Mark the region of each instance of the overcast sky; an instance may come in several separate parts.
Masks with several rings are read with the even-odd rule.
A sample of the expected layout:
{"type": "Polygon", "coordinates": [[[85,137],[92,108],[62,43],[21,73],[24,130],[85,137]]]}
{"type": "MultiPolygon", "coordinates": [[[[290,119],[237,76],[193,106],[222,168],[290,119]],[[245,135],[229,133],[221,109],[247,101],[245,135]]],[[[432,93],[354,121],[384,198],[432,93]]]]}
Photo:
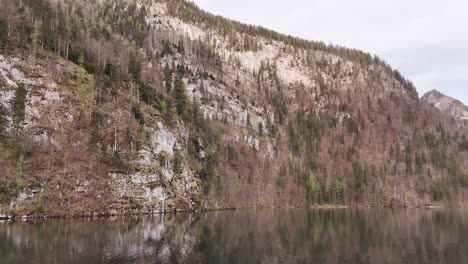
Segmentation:
{"type": "Polygon", "coordinates": [[[343,46],[357,48],[380,56],[414,82],[420,95],[431,89],[437,89],[468,104],[468,0],[390,0],[384,1],[372,0],[215,0],[193,0],[202,8],[213,13],[251,24],[261,25],[285,33],[312,40],[318,40],[343,46]]]}

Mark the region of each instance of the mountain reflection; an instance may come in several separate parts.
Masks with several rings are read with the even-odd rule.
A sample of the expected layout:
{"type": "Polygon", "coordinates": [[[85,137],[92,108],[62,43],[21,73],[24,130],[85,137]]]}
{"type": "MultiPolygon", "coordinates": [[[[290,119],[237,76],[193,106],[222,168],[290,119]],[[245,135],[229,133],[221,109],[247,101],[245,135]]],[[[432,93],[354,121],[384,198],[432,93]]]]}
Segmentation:
{"type": "Polygon", "coordinates": [[[208,263],[468,263],[468,210],[426,210],[420,209],[398,210],[383,209],[355,210],[348,209],[336,210],[316,210],[294,209],[287,210],[261,209],[211,212],[200,214],[158,215],[154,216],[111,218],[92,220],[52,220],[44,222],[0,222],[0,263],[208,263]]]}

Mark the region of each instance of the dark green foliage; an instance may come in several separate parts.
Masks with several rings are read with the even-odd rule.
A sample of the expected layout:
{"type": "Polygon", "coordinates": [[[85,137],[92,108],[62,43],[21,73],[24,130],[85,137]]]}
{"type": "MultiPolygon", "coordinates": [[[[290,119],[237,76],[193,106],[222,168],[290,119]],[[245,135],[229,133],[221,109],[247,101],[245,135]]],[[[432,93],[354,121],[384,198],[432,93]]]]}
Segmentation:
{"type": "Polygon", "coordinates": [[[448,159],[446,149],[442,148],[436,148],[432,150],[431,155],[431,160],[432,164],[439,168],[443,169],[448,167],[448,159]]]}
{"type": "Polygon", "coordinates": [[[349,106],[348,103],[343,102],[339,104],[339,111],[341,112],[345,112],[347,111],[349,106]]]}
{"type": "Polygon", "coordinates": [[[117,168],[126,168],[126,164],[127,165],[121,155],[118,151],[115,151],[112,156],[112,165],[117,168]]]}
{"type": "Polygon", "coordinates": [[[144,7],[140,9],[137,8],[136,2],[122,2],[116,3],[112,1],[109,1],[102,4],[97,12],[96,16],[98,19],[97,23],[93,25],[91,32],[96,39],[102,37],[109,40],[112,36],[112,33],[121,35],[136,42],[137,46],[141,47],[146,35],[147,27],[145,22],[146,10],[144,7]],[[122,18],[129,18],[127,19],[120,19],[122,18]]]}
{"type": "Polygon", "coordinates": [[[306,112],[302,111],[298,111],[297,118],[293,121],[289,121],[288,126],[288,130],[290,149],[295,155],[299,155],[302,149],[309,156],[316,154],[320,151],[322,139],[326,126],[315,113],[310,111],[306,112]]]}
{"type": "Polygon", "coordinates": [[[177,70],[177,74],[180,76],[184,76],[185,72],[185,66],[182,64],[178,64],[176,68],[177,70]]]}
{"type": "Polygon", "coordinates": [[[161,56],[162,55],[163,56],[167,55],[171,55],[173,54],[170,42],[167,40],[163,40],[162,43],[163,47],[161,56]]]}
{"type": "Polygon", "coordinates": [[[418,95],[415,87],[411,81],[402,76],[400,72],[397,70],[392,70],[390,66],[384,62],[380,60],[376,60],[377,63],[382,65],[388,69],[386,70],[389,70],[392,76],[402,84],[404,89],[406,89],[412,97],[417,99],[417,97],[418,95]]]}
{"type": "Polygon", "coordinates": [[[431,191],[432,197],[434,201],[450,200],[454,198],[453,195],[456,194],[456,185],[449,179],[447,180],[441,180],[437,182],[432,186],[431,191]]]}
{"type": "Polygon", "coordinates": [[[69,56],[69,60],[80,66],[86,70],[89,74],[93,74],[97,72],[96,71],[95,66],[91,63],[90,63],[89,59],[86,54],[86,52],[80,49],[74,49],[70,51],[69,56]]]}
{"type": "Polygon", "coordinates": [[[199,174],[199,176],[203,181],[203,190],[205,194],[209,193],[212,187],[212,184],[220,180],[219,177],[217,169],[217,157],[216,153],[209,153],[205,158],[205,163],[203,168],[199,174]]]}
{"type": "Polygon", "coordinates": [[[282,164],[278,172],[276,182],[278,186],[284,187],[286,178],[286,166],[283,164],[282,164]]]}
{"type": "MultiPolygon", "coordinates": [[[[117,89],[122,87],[119,82],[125,81],[132,84],[131,112],[140,125],[140,137],[129,128],[125,131],[125,144],[133,152],[134,142],[138,149],[148,136],[144,129],[145,119],[143,108],[151,117],[147,121],[154,120],[153,115],[159,115],[152,107],[157,108],[169,127],[181,119],[185,121],[191,137],[188,147],[188,154],[197,164],[186,163],[197,170],[205,193],[209,192],[214,183],[220,182],[217,168],[227,159],[227,166],[237,169],[243,166],[245,149],[223,144],[223,131],[219,128],[212,129],[212,123],[204,120],[197,100],[190,101],[182,78],[201,78],[222,83],[236,92],[242,92],[249,84],[237,76],[234,88],[223,76],[221,59],[211,39],[200,39],[196,41],[180,40],[176,37],[170,37],[171,41],[160,38],[161,44],[153,41],[152,48],[157,48],[158,52],[152,54],[151,47],[146,45],[151,39],[145,39],[149,29],[144,20],[146,10],[138,7],[135,1],[105,1],[95,6],[94,1],[74,2],[68,10],[59,7],[57,12],[47,4],[47,0],[25,0],[35,15],[22,25],[16,25],[24,45],[30,45],[33,32],[32,21],[37,21],[41,32],[36,43],[82,66],[88,73],[95,74],[97,83],[104,81],[117,89]],[[164,79],[164,87],[158,83],[153,86],[145,79],[147,71],[142,74],[142,65],[139,56],[139,50],[149,51],[149,59],[159,59],[167,55],[182,54],[182,62],[173,58],[172,67],[166,64],[162,76],[162,69],[154,67],[156,74],[150,77],[164,79]],[[120,34],[125,40],[122,46],[115,45],[115,51],[101,49],[120,40],[120,34]],[[183,65],[184,57],[200,68],[193,71],[183,65]],[[92,47],[87,47],[82,38],[86,32],[90,32],[92,47]],[[118,52],[123,52],[123,59],[129,53],[128,61],[120,61],[111,57],[118,52]],[[130,49],[126,43],[132,43],[130,49]]],[[[268,119],[266,125],[258,123],[259,136],[268,131],[275,139],[275,155],[280,159],[288,155],[291,160],[288,168],[284,163],[278,170],[277,184],[283,188],[288,181],[286,177],[287,172],[298,186],[306,189],[309,200],[313,203],[342,203],[349,194],[358,201],[370,190],[375,169],[354,161],[367,162],[365,147],[378,145],[372,127],[387,122],[389,133],[382,136],[387,149],[390,143],[392,156],[399,162],[405,162],[408,176],[415,172],[423,176],[426,162],[428,168],[432,168],[430,162],[456,179],[463,180],[456,158],[450,155],[453,146],[443,147],[450,141],[450,134],[440,127],[436,132],[429,131],[422,137],[419,144],[426,144],[427,148],[405,146],[404,151],[400,150],[400,142],[395,143],[393,135],[400,124],[399,116],[405,121],[405,127],[398,131],[398,137],[409,145],[412,138],[406,133],[405,128],[417,121],[418,113],[394,92],[389,100],[367,96],[367,108],[355,105],[356,101],[348,92],[348,100],[337,105],[331,104],[319,113],[315,113],[316,105],[312,98],[299,97],[306,93],[305,87],[293,85],[287,88],[280,79],[274,62],[265,62],[260,71],[253,74],[257,79],[259,97],[250,99],[247,94],[237,93],[239,101],[258,101],[258,107],[269,104],[265,109],[274,111],[274,117],[268,119]],[[301,103],[297,115],[288,112],[289,105],[295,105],[290,109],[296,109],[297,102],[289,102],[290,93],[294,88],[301,103]],[[354,115],[345,121],[343,130],[338,124],[337,110],[354,115]],[[282,151],[289,144],[293,157],[282,151]],[[330,166],[341,162],[335,172],[330,166]],[[389,113],[392,108],[398,109],[397,114],[389,113]],[[369,135],[369,140],[362,135],[369,135]]],[[[412,84],[384,62],[365,53],[283,35],[260,27],[248,26],[208,14],[187,1],[173,0],[168,2],[169,12],[185,21],[205,24],[203,28],[225,36],[230,48],[240,51],[259,50],[258,39],[285,41],[284,52],[303,47],[307,53],[307,61],[291,63],[304,63],[330,72],[336,76],[333,65],[324,61],[316,63],[310,54],[317,51],[336,54],[345,60],[352,60],[358,68],[368,69],[368,65],[383,66],[388,74],[396,78],[412,95],[414,90],[412,84]]],[[[90,145],[93,150],[105,149],[104,140],[109,140],[109,135],[101,135],[101,119],[98,113],[91,113],[90,145]]],[[[336,99],[341,99],[339,89],[333,89],[336,83],[317,79],[320,93],[332,102],[336,99]]],[[[24,119],[24,94],[22,106],[20,102],[14,102],[18,107],[12,106],[12,118],[17,125],[24,119]]],[[[175,175],[182,173],[184,158],[180,151],[176,151],[173,162],[175,175]]],[[[0,20],[0,47],[8,45],[7,33],[8,25],[0,20]]],[[[443,199],[450,188],[442,184],[432,189],[435,198],[443,199]]],[[[93,104],[79,112],[87,127],[93,104]]],[[[468,142],[465,138],[458,144],[460,151],[468,151],[468,142]]],[[[116,151],[112,157],[114,165],[121,163],[122,157],[116,151]]],[[[163,154],[159,157],[162,166],[168,162],[167,157],[163,154]]],[[[6,124],[2,126],[2,110],[0,107],[0,135],[6,124]]],[[[316,94],[316,102],[323,98],[316,94]]],[[[109,129],[102,128],[102,133],[109,129]]]]}
{"type": "Polygon", "coordinates": [[[232,168],[236,168],[237,167],[238,159],[239,159],[237,151],[233,146],[229,145],[228,144],[227,151],[227,157],[228,163],[232,168]]]}
{"type": "Polygon", "coordinates": [[[6,21],[0,20],[0,49],[5,48],[7,47],[9,43],[9,39],[8,24],[6,21]]]}
{"type": "MultiPolygon", "coordinates": [[[[196,44],[195,47],[195,55],[200,59],[202,64],[205,65],[211,66],[217,68],[218,70],[222,70],[223,65],[222,60],[220,56],[216,51],[215,47],[209,43],[206,42],[201,39],[199,39],[196,44]]],[[[214,77],[210,74],[204,71],[203,75],[206,79],[208,77],[212,78],[214,77]]]]}
{"type": "Polygon", "coordinates": [[[126,128],[124,135],[124,141],[127,146],[131,147],[133,142],[133,137],[132,130],[130,128],[126,128]]]}
{"type": "Polygon", "coordinates": [[[270,132],[272,136],[272,137],[276,137],[278,133],[278,128],[277,124],[275,124],[269,117],[267,120],[267,128],[270,132]]]}
{"type": "Polygon", "coordinates": [[[11,182],[9,188],[11,197],[12,196],[16,196],[20,189],[24,188],[25,184],[23,175],[24,157],[25,159],[24,151],[24,147],[19,145],[15,145],[14,147],[13,164],[15,180],[11,182]]]}
{"type": "Polygon", "coordinates": [[[15,97],[13,99],[11,103],[11,107],[13,123],[14,128],[18,130],[22,127],[21,123],[24,121],[25,115],[25,104],[27,93],[27,91],[24,84],[20,83],[16,89],[15,93],[15,97]]]}
{"type": "Polygon", "coordinates": [[[196,158],[196,159],[200,159],[201,157],[200,152],[201,154],[202,149],[201,142],[200,144],[200,139],[196,136],[192,135],[189,140],[188,143],[187,150],[188,154],[196,158]]]}
{"type": "Polygon", "coordinates": [[[187,92],[185,84],[181,78],[177,77],[175,82],[174,85],[174,97],[176,105],[178,115],[184,119],[187,120],[190,116],[190,101],[187,92]]]}
{"type": "Polygon", "coordinates": [[[410,144],[408,144],[405,150],[405,156],[406,174],[408,175],[412,175],[413,173],[413,154],[412,149],[410,144]]]}
{"type": "Polygon", "coordinates": [[[219,127],[218,127],[211,130],[210,139],[210,144],[216,149],[218,149],[221,144],[223,140],[224,132],[223,128],[219,127]]]}
{"type": "Polygon", "coordinates": [[[424,171],[423,167],[425,162],[424,153],[419,154],[417,153],[416,152],[415,163],[415,172],[418,174],[420,174],[424,172],[424,171]]]}
{"type": "Polygon", "coordinates": [[[50,50],[54,50],[56,45],[57,45],[58,33],[60,33],[55,30],[52,30],[50,26],[54,21],[53,21],[51,16],[46,16],[43,20],[42,22],[40,31],[42,32],[42,45],[45,49],[50,50]]]}
{"type": "Polygon", "coordinates": [[[176,150],[174,156],[173,167],[173,171],[175,175],[180,175],[183,171],[183,156],[180,150],[176,150]]]}
{"type": "Polygon", "coordinates": [[[425,142],[427,147],[430,149],[436,148],[439,144],[439,142],[436,137],[433,133],[425,132],[424,137],[425,142]]]}
{"type": "Polygon", "coordinates": [[[137,121],[142,125],[144,124],[144,115],[141,111],[140,106],[139,104],[134,104],[131,109],[131,111],[137,121]]]}
{"type": "Polygon", "coordinates": [[[404,114],[403,119],[406,123],[411,124],[412,124],[417,121],[417,117],[413,110],[408,106],[405,111],[404,114]]]}
{"type": "Polygon", "coordinates": [[[25,0],[25,1],[33,10],[35,15],[39,17],[45,17],[50,9],[50,7],[49,0],[25,0]]]}
{"type": "Polygon", "coordinates": [[[306,180],[306,184],[305,184],[307,192],[308,199],[311,203],[315,204],[319,204],[323,201],[323,197],[322,188],[320,183],[312,172],[310,172],[306,180]]]}
{"type": "Polygon", "coordinates": [[[156,93],[151,86],[148,85],[144,83],[141,83],[137,86],[139,87],[140,95],[141,99],[146,103],[149,105],[151,105],[156,102],[158,101],[158,99],[156,93]]]}
{"type": "Polygon", "coordinates": [[[194,97],[192,100],[192,120],[193,124],[198,124],[202,122],[203,120],[203,114],[200,108],[200,104],[196,98],[194,97]]]}
{"type": "Polygon", "coordinates": [[[164,69],[165,83],[165,85],[167,93],[169,94],[172,90],[173,81],[172,78],[172,71],[170,67],[169,69],[169,65],[167,62],[164,69]]]}
{"type": "Polygon", "coordinates": [[[359,202],[363,193],[368,182],[368,170],[367,168],[363,168],[359,162],[354,162],[353,164],[354,186],[355,202],[359,202]]]}
{"type": "Polygon", "coordinates": [[[5,134],[6,129],[8,125],[7,113],[7,109],[0,103],[0,142],[3,140],[6,135],[5,134]]]}
{"type": "MultiPolygon", "coordinates": [[[[17,28],[21,37],[22,43],[27,44],[31,43],[31,36],[38,36],[37,42],[45,49],[51,50],[67,59],[71,59],[76,62],[76,55],[73,59],[73,49],[78,48],[77,53],[83,45],[81,38],[83,32],[90,32],[92,38],[99,41],[100,46],[103,40],[111,40],[115,35],[120,35],[132,41],[134,50],[138,50],[142,46],[148,31],[148,27],[145,20],[146,12],[145,7],[138,8],[136,2],[118,2],[109,1],[99,4],[97,9],[93,9],[94,13],[88,17],[83,9],[85,3],[75,3],[68,10],[59,4],[57,9],[51,8],[49,0],[27,0],[26,3],[32,10],[34,15],[34,21],[38,21],[40,25],[38,30],[41,34],[31,34],[34,32],[32,25],[24,24],[17,28]]],[[[97,65],[93,65],[89,63],[82,66],[90,73],[93,73],[106,71],[107,64],[101,67],[98,56],[93,58],[97,65]]],[[[129,72],[135,79],[139,79],[138,72],[138,64],[134,62],[138,60],[132,55],[130,59],[129,68],[129,72]]],[[[112,78],[113,77],[108,70],[105,74],[112,78]]],[[[0,34],[2,37],[7,35],[0,34]]]]}
{"type": "Polygon", "coordinates": [[[93,111],[91,115],[91,121],[90,125],[91,129],[91,135],[89,145],[90,149],[95,151],[98,150],[99,144],[100,144],[102,140],[102,136],[100,130],[101,125],[102,121],[102,117],[100,113],[95,111],[93,111]]]}
{"type": "Polygon", "coordinates": [[[106,63],[104,70],[104,74],[112,80],[116,77],[116,73],[117,71],[116,67],[112,64],[110,63],[106,63]]]}
{"type": "Polygon", "coordinates": [[[347,129],[349,134],[358,134],[359,132],[359,124],[354,118],[351,118],[347,119],[347,129]]]}
{"type": "Polygon", "coordinates": [[[335,179],[335,181],[332,187],[331,192],[330,199],[329,203],[334,204],[343,204],[344,202],[344,197],[346,189],[346,184],[344,179],[337,178],[339,179],[335,179]]]}
{"type": "MultiPolygon", "coordinates": [[[[188,148],[189,154],[196,158],[202,167],[197,171],[197,175],[202,181],[203,193],[208,194],[211,190],[212,186],[216,184],[219,191],[221,187],[221,179],[218,173],[218,161],[223,143],[223,136],[224,132],[222,128],[212,128],[208,126],[207,127],[205,122],[198,124],[197,130],[197,134],[191,136],[188,148]],[[204,155],[200,155],[203,151],[204,155]]],[[[232,149],[228,151],[230,156],[228,159],[231,166],[236,166],[236,161],[238,157],[237,153],[233,147],[232,149]]]]}
{"type": "Polygon", "coordinates": [[[260,48],[260,46],[256,38],[253,38],[248,35],[244,38],[243,50],[246,51],[253,51],[255,52],[259,50],[260,48]]]}
{"type": "Polygon", "coordinates": [[[132,52],[130,53],[128,69],[129,75],[130,78],[135,81],[139,81],[141,77],[141,69],[140,62],[136,53],[137,52],[132,52]]]}
{"type": "Polygon", "coordinates": [[[294,129],[294,127],[292,123],[289,123],[288,126],[289,136],[290,150],[294,153],[292,154],[298,155],[299,153],[300,148],[299,141],[300,140],[294,129]]]}

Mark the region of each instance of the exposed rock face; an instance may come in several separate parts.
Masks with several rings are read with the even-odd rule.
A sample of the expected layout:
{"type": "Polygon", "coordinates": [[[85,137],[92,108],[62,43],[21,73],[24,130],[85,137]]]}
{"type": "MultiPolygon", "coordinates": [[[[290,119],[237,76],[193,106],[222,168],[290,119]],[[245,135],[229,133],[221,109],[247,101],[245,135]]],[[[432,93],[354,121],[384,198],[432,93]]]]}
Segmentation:
{"type": "Polygon", "coordinates": [[[431,90],[422,96],[421,99],[422,100],[433,105],[434,107],[447,114],[457,121],[460,126],[468,125],[468,107],[458,100],[451,97],[447,96],[436,90],[431,90]]]}
{"type": "MultiPolygon", "coordinates": [[[[0,104],[6,109],[5,142],[0,142],[0,165],[3,169],[0,179],[0,214],[68,214],[158,212],[165,210],[192,210],[200,208],[227,208],[249,206],[302,206],[323,203],[379,205],[423,205],[460,199],[465,189],[457,184],[463,182],[468,171],[468,164],[461,139],[464,132],[439,111],[419,101],[414,86],[382,61],[362,52],[280,37],[271,32],[257,34],[254,29],[213,17],[199,20],[190,14],[206,15],[184,1],[138,1],[138,5],[119,0],[100,2],[57,0],[52,5],[59,1],[66,10],[84,11],[74,19],[95,28],[90,36],[83,29],[73,41],[74,61],[66,60],[67,54],[61,50],[38,50],[34,60],[27,54],[31,50],[19,45],[13,45],[0,54],[0,104]],[[101,15],[130,11],[135,20],[118,20],[119,15],[96,21],[101,15]],[[15,100],[21,86],[25,88],[24,113],[15,100]],[[94,33],[105,31],[109,34],[104,38],[94,39],[94,33]],[[130,63],[138,64],[137,74],[130,73],[130,63]],[[118,32],[141,22],[130,32],[118,32]],[[83,61],[86,54],[89,64],[86,72],[83,61]],[[139,36],[139,46],[133,41],[139,36]]],[[[3,0],[13,6],[12,13],[19,9],[17,1],[3,0]]]]}

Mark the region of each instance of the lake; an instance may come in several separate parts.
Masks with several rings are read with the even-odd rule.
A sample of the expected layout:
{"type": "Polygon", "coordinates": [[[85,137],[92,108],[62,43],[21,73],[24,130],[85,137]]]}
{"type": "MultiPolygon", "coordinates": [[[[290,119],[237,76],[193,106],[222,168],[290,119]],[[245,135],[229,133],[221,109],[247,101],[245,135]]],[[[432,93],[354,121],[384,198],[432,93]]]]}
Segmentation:
{"type": "Polygon", "coordinates": [[[195,214],[162,215],[131,217],[119,217],[91,219],[54,219],[46,221],[24,222],[0,222],[0,263],[83,263],[87,264],[98,263],[412,263],[468,263],[468,210],[457,209],[269,209],[245,209],[247,210],[218,211],[195,214]]]}

